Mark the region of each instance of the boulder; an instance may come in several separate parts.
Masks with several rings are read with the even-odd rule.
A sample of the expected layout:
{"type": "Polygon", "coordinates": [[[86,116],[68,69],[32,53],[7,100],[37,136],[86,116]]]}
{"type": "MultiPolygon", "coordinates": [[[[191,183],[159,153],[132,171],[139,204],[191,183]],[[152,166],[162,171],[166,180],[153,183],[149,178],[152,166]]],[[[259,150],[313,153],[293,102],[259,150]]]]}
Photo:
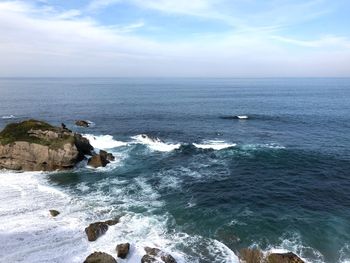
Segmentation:
{"type": "Polygon", "coordinates": [[[114,156],[110,153],[105,152],[107,151],[101,150],[100,149],[100,153],[92,156],[88,161],[88,165],[93,167],[96,168],[101,167],[105,167],[109,162],[114,160],[114,156]]]}
{"type": "Polygon", "coordinates": [[[49,210],[51,216],[54,217],[58,216],[58,215],[61,213],[56,210],[49,210]]]}
{"type": "MultiPolygon", "coordinates": [[[[164,252],[157,248],[145,247],[144,250],[146,251],[146,255],[143,258],[145,263],[150,262],[157,262],[172,263],[176,263],[176,261],[171,255],[164,252]]],[[[141,262],[143,262],[142,259],[141,262]]]]}
{"type": "Polygon", "coordinates": [[[0,169],[4,169],[30,171],[46,171],[63,170],[72,168],[88,154],[92,155],[93,148],[88,141],[88,140],[80,135],[59,127],[56,127],[44,122],[35,120],[29,120],[18,123],[13,123],[6,126],[0,133],[0,169]]]}
{"type": "Polygon", "coordinates": [[[113,219],[102,222],[97,222],[90,224],[87,228],[86,226],[85,231],[87,235],[89,241],[94,241],[107,232],[108,228],[108,226],[111,226],[116,224],[119,223],[119,219],[113,219]]]}
{"type": "Polygon", "coordinates": [[[289,253],[272,253],[267,256],[266,261],[268,263],[304,263],[304,261],[298,257],[298,256],[291,252],[287,252],[289,253]]]}
{"type": "Polygon", "coordinates": [[[124,243],[122,244],[118,244],[116,248],[117,254],[118,257],[124,259],[126,258],[129,252],[130,246],[130,244],[128,243],[124,243]]]}
{"type": "Polygon", "coordinates": [[[117,261],[110,255],[106,253],[102,252],[95,252],[91,254],[85,259],[84,263],[117,263],[117,261]]]}
{"type": "Polygon", "coordinates": [[[89,127],[90,124],[88,124],[90,123],[84,120],[78,120],[74,123],[78,126],[83,127],[89,127]]]}
{"type": "Polygon", "coordinates": [[[87,228],[86,226],[85,231],[87,235],[89,241],[96,241],[98,238],[106,233],[108,229],[108,224],[107,224],[104,222],[97,222],[90,224],[87,228]]]}

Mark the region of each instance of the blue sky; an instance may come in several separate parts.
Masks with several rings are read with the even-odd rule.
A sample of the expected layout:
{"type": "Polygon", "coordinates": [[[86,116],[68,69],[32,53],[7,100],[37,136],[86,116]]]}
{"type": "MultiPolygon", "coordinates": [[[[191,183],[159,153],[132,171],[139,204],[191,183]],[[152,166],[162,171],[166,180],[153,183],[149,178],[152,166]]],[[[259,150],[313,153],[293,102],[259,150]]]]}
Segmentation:
{"type": "Polygon", "coordinates": [[[350,77],[350,2],[346,0],[186,0],[60,0],[32,0],[0,1],[0,76],[59,77],[196,77],[350,77]]]}

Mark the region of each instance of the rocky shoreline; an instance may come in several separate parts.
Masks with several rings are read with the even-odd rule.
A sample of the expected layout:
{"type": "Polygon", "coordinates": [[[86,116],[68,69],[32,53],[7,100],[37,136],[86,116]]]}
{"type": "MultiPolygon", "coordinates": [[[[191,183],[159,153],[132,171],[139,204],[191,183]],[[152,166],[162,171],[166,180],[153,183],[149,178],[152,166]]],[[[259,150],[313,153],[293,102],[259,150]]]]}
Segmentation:
{"type": "MultiPolygon", "coordinates": [[[[85,159],[88,159],[88,165],[95,168],[107,166],[109,162],[114,161],[114,157],[112,154],[102,150],[97,154],[88,139],[84,138],[81,134],[73,132],[67,128],[63,123],[61,127],[56,127],[42,121],[34,120],[28,120],[23,122],[8,124],[0,133],[0,169],[4,169],[20,171],[51,171],[72,169],[80,162],[85,159]]],[[[258,249],[253,248],[241,249],[238,254],[240,263],[303,263],[305,262],[293,253],[273,253],[265,254],[258,249]]],[[[171,255],[155,247],[144,247],[145,254],[141,257],[141,263],[177,263],[176,259],[171,255]]],[[[110,227],[119,223],[119,219],[112,219],[107,221],[95,222],[85,228],[86,237],[89,242],[94,242],[108,231],[110,227]]],[[[103,252],[94,252],[85,259],[84,263],[116,263],[117,261],[113,256],[103,252]]],[[[114,244],[117,257],[121,259],[127,259],[129,255],[130,249],[134,244],[126,243],[114,244]]],[[[63,216],[60,211],[54,210],[48,210],[52,217],[63,216]]],[[[88,127],[83,123],[79,123],[84,127],[88,127]]]]}

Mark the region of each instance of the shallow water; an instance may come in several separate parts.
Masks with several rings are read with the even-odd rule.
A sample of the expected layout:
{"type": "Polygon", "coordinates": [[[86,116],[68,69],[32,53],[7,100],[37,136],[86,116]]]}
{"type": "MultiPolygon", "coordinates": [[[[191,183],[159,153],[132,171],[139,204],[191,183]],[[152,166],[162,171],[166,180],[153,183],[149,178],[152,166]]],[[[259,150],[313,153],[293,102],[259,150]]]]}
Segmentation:
{"type": "Polygon", "coordinates": [[[295,252],[308,262],[350,262],[350,184],[349,180],[350,114],[350,79],[0,79],[0,128],[11,122],[29,118],[42,119],[58,125],[63,121],[69,128],[85,134],[96,148],[107,149],[117,157],[115,162],[103,169],[92,170],[83,163],[74,171],[61,173],[25,173],[15,174],[4,171],[0,173],[0,262],[81,262],[90,253],[96,250],[104,251],[116,256],[114,249],[117,243],[128,241],[132,244],[131,254],[125,262],[140,262],[144,245],[155,246],[171,253],[179,262],[237,262],[237,251],[242,248],[256,245],[266,251],[282,249],[295,252]],[[96,242],[90,243],[86,241],[84,229],[92,221],[109,219],[121,215],[121,221],[96,242]],[[85,119],[93,122],[92,127],[86,129],[74,126],[75,119],[85,119]],[[48,209],[57,209],[63,213],[53,220],[48,214],[48,209]],[[245,114],[249,119],[235,118],[245,114]]]}

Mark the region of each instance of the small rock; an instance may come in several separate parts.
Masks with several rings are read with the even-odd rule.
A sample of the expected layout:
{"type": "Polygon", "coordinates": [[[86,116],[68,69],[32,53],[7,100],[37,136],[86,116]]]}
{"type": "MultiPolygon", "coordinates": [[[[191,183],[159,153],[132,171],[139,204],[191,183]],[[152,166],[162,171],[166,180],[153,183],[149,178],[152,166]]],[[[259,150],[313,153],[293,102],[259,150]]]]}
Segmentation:
{"type": "Polygon", "coordinates": [[[89,241],[94,241],[107,232],[108,228],[108,224],[107,224],[104,222],[97,222],[89,225],[85,230],[86,233],[89,241]]]}
{"type": "MultiPolygon", "coordinates": [[[[145,258],[148,260],[155,260],[153,261],[149,261],[150,262],[160,262],[154,257],[160,257],[163,262],[166,263],[176,263],[176,261],[171,255],[164,252],[157,248],[155,248],[145,247],[144,249],[146,252],[148,254],[143,257],[147,256],[149,256],[145,258]]],[[[147,261],[145,261],[145,262],[149,262],[147,261]]]]}
{"type": "Polygon", "coordinates": [[[128,243],[124,243],[122,244],[118,244],[116,248],[117,254],[117,256],[123,259],[125,259],[127,256],[129,252],[130,246],[130,244],[128,243]]]}
{"type": "Polygon", "coordinates": [[[144,249],[148,255],[157,256],[161,251],[161,250],[157,248],[145,247],[144,249]]]}
{"type": "Polygon", "coordinates": [[[104,156],[99,154],[97,155],[95,155],[91,157],[88,161],[88,165],[93,167],[96,168],[101,167],[105,167],[109,162],[106,158],[102,157],[104,156]]]}
{"type": "Polygon", "coordinates": [[[110,255],[106,253],[102,252],[95,252],[91,254],[85,259],[84,263],[117,263],[117,261],[110,255]]]}
{"type": "Polygon", "coordinates": [[[49,210],[50,213],[52,217],[55,217],[59,215],[61,213],[59,211],[55,210],[49,210]]]}
{"type": "Polygon", "coordinates": [[[147,254],[143,256],[141,260],[141,263],[162,263],[162,262],[149,255],[148,256],[147,254]]]}
{"type": "Polygon", "coordinates": [[[292,252],[287,252],[289,253],[272,253],[267,256],[267,258],[266,262],[269,263],[305,263],[305,262],[292,252]]]}
{"type": "Polygon", "coordinates": [[[78,126],[85,127],[89,127],[89,122],[88,122],[84,120],[78,120],[74,123],[78,126]]]}

